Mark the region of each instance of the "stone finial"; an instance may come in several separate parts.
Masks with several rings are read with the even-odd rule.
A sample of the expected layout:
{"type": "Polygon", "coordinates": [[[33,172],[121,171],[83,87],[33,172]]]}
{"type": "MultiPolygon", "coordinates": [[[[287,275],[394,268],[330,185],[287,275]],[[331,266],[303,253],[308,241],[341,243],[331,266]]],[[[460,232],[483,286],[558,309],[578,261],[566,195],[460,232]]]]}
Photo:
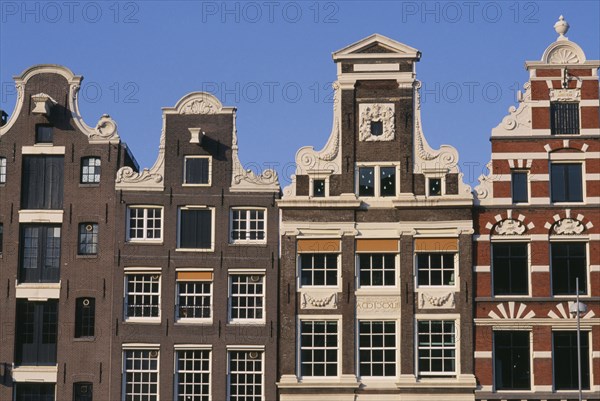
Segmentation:
{"type": "Polygon", "coordinates": [[[555,31],[559,34],[559,38],[556,40],[564,40],[568,39],[564,36],[568,31],[570,26],[569,25],[567,21],[565,21],[563,15],[560,15],[559,19],[554,25],[554,27],[555,31]]]}

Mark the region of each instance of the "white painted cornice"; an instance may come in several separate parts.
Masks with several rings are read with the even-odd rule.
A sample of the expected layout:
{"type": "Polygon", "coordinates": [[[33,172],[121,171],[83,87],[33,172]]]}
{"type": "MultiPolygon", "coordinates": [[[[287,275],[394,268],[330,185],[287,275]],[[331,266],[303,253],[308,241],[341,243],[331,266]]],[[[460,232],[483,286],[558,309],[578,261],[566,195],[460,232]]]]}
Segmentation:
{"type": "Polygon", "coordinates": [[[420,52],[414,48],[379,34],[374,34],[366,38],[362,39],[339,50],[332,53],[332,57],[336,61],[344,59],[395,58],[420,59],[420,52]],[[370,47],[377,44],[387,49],[390,52],[382,53],[361,53],[362,50],[370,47]]]}

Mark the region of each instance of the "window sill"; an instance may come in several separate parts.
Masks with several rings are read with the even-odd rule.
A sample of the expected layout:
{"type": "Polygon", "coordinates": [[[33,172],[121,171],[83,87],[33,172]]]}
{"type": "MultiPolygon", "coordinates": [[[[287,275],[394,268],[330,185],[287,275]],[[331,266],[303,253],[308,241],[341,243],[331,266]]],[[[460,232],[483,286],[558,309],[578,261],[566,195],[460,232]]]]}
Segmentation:
{"type": "Polygon", "coordinates": [[[82,188],[87,188],[100,187],[100,183],[79,183],[79,187],[82,188]]]}
{"type": "Polygon", "coordinates": [[[90,255],[82,254],[77,254],[76,257],[76,259],[96,259],[98,258],[98,254],[88,254],[90,255]]]}
{"type": "Polygon", "coordinates": [[[205,249],[201,248],[196,249],[194,248],[176,248],[175,251],[178,252],[214,252],[214,248],[209,248],[205,249]]]}
{"type": "Polygon", "coordinates": [[[214,323],[213,322],[212,318],[208,319],[204,318],[178,318],[175,322],[176,325],[211,325],[214,323]]]}
{"type": "Polygon", "coordinates": [[[94,342],[96,341],[96,337],[82,337],[80,338],[74,338],[73,341],[76,342],[94,342]]]}
{"type": "Polygon", "coordinates": [[[265,247],[267,246],[267,242],[266,240],[264,241],[230,241],[229,245],[232,246],[261,246],[265,247]]]}
{"type": "Polygon", "coordinates": [[[251,319],[247,319],[245,320],[232,320],[227,322],[227,325],[236,326],[248,325],[249,326],[253,325],[256,326],[265,326],[267,322],[263,319],[255,319],[257,320],[251,319]]]}
{"type": "Polygon", "coordinates": [[[211,187],[212,185],[211,183],[203,184],[196,184],[186,183],[182,183],[182,187],[211,187]]]}
{"type": "Polygon", "coordinates": [[[128,240],[127,239],[126,244],[135,245],[162,245],[165,243],[161,240],[159,241],[153,240],[128,240]]]}
{"type": "Polygon", "coordinates": [[[161,324],[161,318],[147,318],[133,317],[129,317],[124,320],[123,323],[145,324],[150,324],[157,325],[161,324]]]}

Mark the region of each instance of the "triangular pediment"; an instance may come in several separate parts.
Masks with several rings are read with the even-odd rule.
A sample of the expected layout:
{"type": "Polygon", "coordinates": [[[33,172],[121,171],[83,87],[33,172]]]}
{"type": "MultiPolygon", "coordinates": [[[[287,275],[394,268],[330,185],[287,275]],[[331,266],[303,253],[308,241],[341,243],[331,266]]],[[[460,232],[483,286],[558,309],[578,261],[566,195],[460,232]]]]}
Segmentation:
{"type": "Polygon", "coordinates": [[[420,56],[420,52],[416,49],[404,44],[391,39],[382,35],[374,34],[333,53],[334,60],[348,58],[363,58],[367,56],[384,55],[385,57],[414,58],[418,59],[420,56]]]}

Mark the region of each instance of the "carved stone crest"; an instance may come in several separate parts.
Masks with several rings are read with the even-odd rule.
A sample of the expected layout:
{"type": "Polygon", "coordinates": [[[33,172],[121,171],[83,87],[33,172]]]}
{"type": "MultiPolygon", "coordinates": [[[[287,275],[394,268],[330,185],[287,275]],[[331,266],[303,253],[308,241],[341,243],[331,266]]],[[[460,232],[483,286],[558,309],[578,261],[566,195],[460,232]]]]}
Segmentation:
{"type": "Polygon", "coordinates": [[[580,89],[550,89],[550,101],[577,101],[581,100],[581,93],[580,89]]]}
{"type": "Polygon", "coordinates": [[[376,104],[359,104],[360,120],[359,135],[360,141],[390,141],[394,139],[395,131],[395,117],[394,104],[389,103],[383,104],[376,103],[376,104]],[[382,125],[380,134],[375,134],[373,124],[378,123],[382,125]]]}
{"type": "Polygon", "coordinates": [[[523,234],[526,230],[525,225],[521,221],[510,218],[501,221],[494,227],[494,232],[499,235],[519,235],[523,234]]]}
{"type": "Polygon", "coordinates": [[[585,227],[581,222],[572,218],[565,218],[560,220],[553,225],[552,232],[553,234],[562,235],[573,235],[580,234],[584,231],[585,227]]]}

